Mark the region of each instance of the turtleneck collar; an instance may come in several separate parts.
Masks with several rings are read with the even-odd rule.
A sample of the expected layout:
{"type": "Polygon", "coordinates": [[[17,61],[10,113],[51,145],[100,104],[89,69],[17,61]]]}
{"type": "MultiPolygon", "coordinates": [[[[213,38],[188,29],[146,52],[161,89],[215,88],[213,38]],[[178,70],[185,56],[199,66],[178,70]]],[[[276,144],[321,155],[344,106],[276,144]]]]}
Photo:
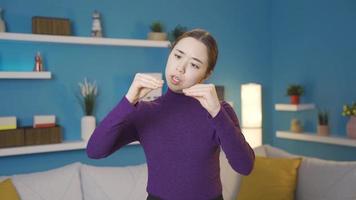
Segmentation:
{"type": "Polygon", "coordinates": [[[175,100],[184,99],[194,99],[191,97],[187,96],[183,93],[179,93],[172,90],[168,87],[167,91],[166,92],[163,96],[163,99],[177,99],[175,100]]]}

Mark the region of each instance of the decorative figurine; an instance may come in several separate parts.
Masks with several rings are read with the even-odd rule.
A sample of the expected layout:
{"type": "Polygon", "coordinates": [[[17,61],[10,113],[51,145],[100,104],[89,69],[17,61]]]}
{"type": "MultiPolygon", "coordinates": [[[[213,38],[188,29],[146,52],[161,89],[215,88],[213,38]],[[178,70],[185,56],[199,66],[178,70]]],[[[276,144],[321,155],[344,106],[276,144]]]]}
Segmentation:
{"type": "Polygon", "coordinates": [[[290,130],[291,132],[300,133],[303,131],[300,121],[297,119],[292,119],[291,122],[290,130]]]}
{"type": "Polygon", "coordinates": [[[4,9],[0,8],[0,32],[6,32],[6,29],[5,22],[2,17],[2,12],[3,10],[4,9]]]}
{"type": "Polygon", "coordinates": [[[100,14],[99,12],[95,10],[92,16],[93,21],[92,26],[91,36],[94,37],[103,37],[101,23],[101,19],[100,14]]]}
{"type": "Polygon", "coordinates": [[[40,53],[41,52],[37,52],[35,58],[35,65],[33,71],[34,71],[38,72],[43,71],[43,62],[42,57],[40,53]]]}

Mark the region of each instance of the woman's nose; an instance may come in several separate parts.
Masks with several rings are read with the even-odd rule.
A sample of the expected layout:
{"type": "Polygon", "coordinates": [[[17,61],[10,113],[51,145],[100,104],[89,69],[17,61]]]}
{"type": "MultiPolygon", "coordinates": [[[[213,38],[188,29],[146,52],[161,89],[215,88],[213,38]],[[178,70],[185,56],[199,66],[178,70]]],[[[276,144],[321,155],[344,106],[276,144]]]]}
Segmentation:
{"type": "Polygon", "coordinates": [[[181,73],[185,73],[185,69],[187,64],[187,61],[185,60],[183,60],[179,63],[178,64],[176,68],[177,71],[181,73]]]}

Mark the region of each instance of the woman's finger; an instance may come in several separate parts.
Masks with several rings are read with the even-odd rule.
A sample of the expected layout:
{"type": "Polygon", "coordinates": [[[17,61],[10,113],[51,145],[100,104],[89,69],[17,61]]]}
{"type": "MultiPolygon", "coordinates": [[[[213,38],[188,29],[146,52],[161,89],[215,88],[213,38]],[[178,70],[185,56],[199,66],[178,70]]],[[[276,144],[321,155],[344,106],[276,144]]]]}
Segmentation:
{"type": "Polygon", "coordinates": [[[204,90],[209,90],[215,86],[211,84],[198,84],[196,85],[195,85],[189,88],[183,89],[183,91],[189,91],[204,90]]]}
{"type": "Polygon", "coordinates": [[[185,95],[189,96],[193,96],[206,97],[208,93],[205,91],[193,91],[191,92],[185,92],[184,91],[185,95]]]}
{"type": "Polygon", "coordinates": [[[158,78],[153,77],[150,75],[145,74],[141,74],[138,76],[142,79],[149,80],[154,82],[158,84],[161,84],[165,81],[161,80],[157,79],[158,78]]]}
{"type": "Polygon", "coordinates": [[[138,79],[142,86],[143,87],[147,87],[149,86],[152,87],[150,86],[154,87],[159,88],[163,86],[163,83],[157,83],[156,81],[149,79],[141,78],[141,77],[138,79]]]}

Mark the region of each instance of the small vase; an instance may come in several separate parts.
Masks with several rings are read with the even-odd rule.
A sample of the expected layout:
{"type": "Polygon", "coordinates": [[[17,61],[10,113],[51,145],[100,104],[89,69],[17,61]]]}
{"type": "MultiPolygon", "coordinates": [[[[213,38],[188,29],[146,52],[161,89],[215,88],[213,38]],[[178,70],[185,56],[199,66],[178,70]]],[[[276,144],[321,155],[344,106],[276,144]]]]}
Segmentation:
{"type": "Polygon", "coordinates": [[[349,138],[356,139],[356,116],[351,116],[347,123],[346,129],[347,131],[347,135],[349,138]]]}
{"type": "Polygon", "coordinates": [[[292,119],[291,122],[290,130],[291,132],[300,133],[303,131],[303,127],[302,129],[301,122],[297,119],[292,119]]]}
{"type": "Polygon", "coordinates": [[[90,140],[89,139],[94,131],[94,130],[96,127],[96,120],[94,116],[83,116],[81,120],[81,136],[84,141],[90,140]]]}
{"type": "Polygon", "coordinates": [[[328,136],[329,134],[329,126],[327,125],[318,125],[317,128],[317,135],[324,136],[328,136]]]}
{"type": "Polygon", "coordinates": [[[163,41],[167,40],[167,33],[163,32],[149,32],[148,35],[148,39],[151,40],[159,41],[163,41]]]}
{"type": "Polygon", "coordinates": [[[0,8],[0,32],[6,32],[6,29],[5,22],[2,17],[2,8],[0,8]]]}
{"type": "Polygon", "coordinates": [[[293,104],[298,105],[300,101],[298,100],[300,99],[298,95],[292,95],[291,97],[290,95],[291,104],[293,104]]]}

